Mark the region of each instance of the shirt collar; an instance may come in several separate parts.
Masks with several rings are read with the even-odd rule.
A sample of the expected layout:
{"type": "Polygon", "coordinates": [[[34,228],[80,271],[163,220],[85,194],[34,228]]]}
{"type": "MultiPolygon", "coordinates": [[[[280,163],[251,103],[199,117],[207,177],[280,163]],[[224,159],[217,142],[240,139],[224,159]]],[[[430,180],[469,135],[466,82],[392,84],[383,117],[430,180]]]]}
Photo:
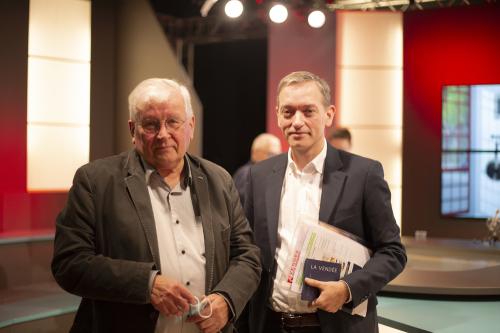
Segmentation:
{"type": "MultiPolygon", "coordinates": [[[[316,172],[323,175],[324,164],[326,156],[327,150],[327,146],[326,139],[324,139],[324,144],[322,149],[319,154],[314,157],[303,169],[303,172],[308,173],[312,173],[316,172]]],[[[291,152],[291,148],[289,148],[288,153],[288,168],[291,168],[294,172],[298,172],[298,168],[292,158],[291,152]]]]}

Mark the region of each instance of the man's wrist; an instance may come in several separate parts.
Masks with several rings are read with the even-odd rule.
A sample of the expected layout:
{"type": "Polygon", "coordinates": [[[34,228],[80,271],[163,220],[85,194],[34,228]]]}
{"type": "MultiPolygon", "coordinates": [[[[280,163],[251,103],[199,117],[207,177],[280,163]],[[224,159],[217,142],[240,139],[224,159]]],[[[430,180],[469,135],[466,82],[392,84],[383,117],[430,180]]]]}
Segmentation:
{"type": "Polygon", "coordinates": [[[350,287],[348,283],[344,280],[338,280],[343,283],[344,283],[345,287],[346,285],[347,291],[347,297],[344,303],[344,304],[348,303],[352,301],[352,296],[350,287]]]}
{"type": "Polygon", "coordinates": [[[226,303],[228,308],[228,321],[231,322],[234,320],[235,316],[235,312],[232,304],[228,297],[223,293],[221,292],[214,292],[214,294],[216,294],[222,297],[226,303]]]}

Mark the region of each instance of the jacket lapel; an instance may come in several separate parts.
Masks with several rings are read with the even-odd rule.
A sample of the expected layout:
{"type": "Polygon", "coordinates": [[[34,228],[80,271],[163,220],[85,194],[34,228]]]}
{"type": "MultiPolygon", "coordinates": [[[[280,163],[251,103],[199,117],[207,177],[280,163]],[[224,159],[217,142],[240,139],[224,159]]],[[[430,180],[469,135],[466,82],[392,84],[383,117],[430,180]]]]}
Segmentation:
{"type": "Polygon", "coordinates": [[[127,174],[125,182],[128,192],[138,215],[141,224],[142,224],[153,259],[156,265],[156,269],[161,270],[161,266],[160,261],[158,245],[156,230],[150,198],[145,181],[145,177],[144,170],[139,160],[139,157],[135,150],[131,150],[129,153],[127,162],[125,166],[127,174]]]}
{"type": "Polygon", "coordinates": [[[334,212],[341,194],[346,178],[346,173],[340,170],[342,168],[343,164],[340,159],[339,152],[328,144],[327,147],[327,154],[325,160],[323,175],[322,193],[320,205],[319,220],[326,223],[333,224],[334,221],[329,221],[334,212]]]}
{"type": "Polygon", "coordinates": [[[270,243],[270,247],[272,250],[273,256],[277,243],[277,235],[279,216],[281,197],[282,188],[284,180],[286,168],[286,165],[288,158],[287,154],[284,154],[279,157],[274,166],[271,174],[267,177],[266,198],[266,209],[268,225],[268,231],[270,243]]]}

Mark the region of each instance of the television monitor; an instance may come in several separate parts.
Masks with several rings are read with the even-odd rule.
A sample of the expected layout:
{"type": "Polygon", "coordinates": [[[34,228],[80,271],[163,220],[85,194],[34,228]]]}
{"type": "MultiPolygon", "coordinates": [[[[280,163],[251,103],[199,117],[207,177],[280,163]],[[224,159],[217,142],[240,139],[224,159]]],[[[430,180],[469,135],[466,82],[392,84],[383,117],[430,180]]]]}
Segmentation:
{"type": "Polygon", "coordinates": [[[495,215],[496,210],[500,208],[500,84],[482,85],[456,85],[442,86],[442,123],[441,158],[441,216],[460,218],[484,219],[495,215]]]}

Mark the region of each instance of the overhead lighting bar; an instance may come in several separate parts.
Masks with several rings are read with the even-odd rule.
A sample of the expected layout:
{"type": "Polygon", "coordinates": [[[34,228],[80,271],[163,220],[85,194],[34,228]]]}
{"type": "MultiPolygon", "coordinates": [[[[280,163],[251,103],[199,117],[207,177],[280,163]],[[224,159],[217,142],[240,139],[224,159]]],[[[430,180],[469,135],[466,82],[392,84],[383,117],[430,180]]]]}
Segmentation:
{"type": "Polygon", "coordinates": [[[401,8],[404,10],[413,5],[418,8],[422,4],[439,2],[439,0],[390,0],[382,1],[360,0],[338,0],[334,3],[325,5],[331,10],[370,10],[384,8],[389,8],[395,10],[396,7],[401,8]]]}

